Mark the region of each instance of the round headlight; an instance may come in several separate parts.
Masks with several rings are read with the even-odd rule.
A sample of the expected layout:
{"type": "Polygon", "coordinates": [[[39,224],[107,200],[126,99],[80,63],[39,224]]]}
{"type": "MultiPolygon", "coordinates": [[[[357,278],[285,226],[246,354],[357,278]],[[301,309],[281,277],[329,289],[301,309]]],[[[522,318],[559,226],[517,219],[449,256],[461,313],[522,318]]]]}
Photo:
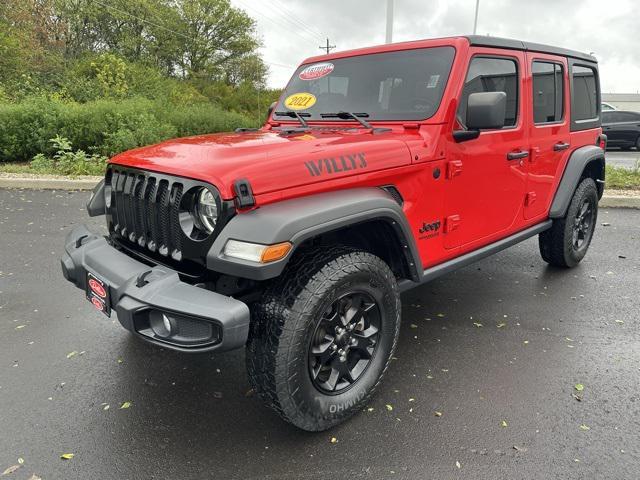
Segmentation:
{"type": "Polygon", "coordinates": [[[195,219],[198,226],[208,234],[212,233],[215,228],[218,216],[218,207],[216,199],[212,192],[209,189],[203,188],[198,195],[195,207],[195,219]]]}

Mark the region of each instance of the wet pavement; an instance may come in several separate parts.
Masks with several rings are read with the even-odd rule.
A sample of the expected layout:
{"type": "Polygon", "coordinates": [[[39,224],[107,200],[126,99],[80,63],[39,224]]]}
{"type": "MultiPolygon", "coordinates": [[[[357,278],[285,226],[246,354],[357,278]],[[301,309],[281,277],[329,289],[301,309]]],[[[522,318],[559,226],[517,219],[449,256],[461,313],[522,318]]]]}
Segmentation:
{"type": "Polygon", "coordinates": [[[640,210],[601,210],[595,239],[586,260],[574,270],[551,269],[539,257],[536,238],[403,295],[403,325],[397,354],[387,376],[367,408],[345,424],[325,433],[304,433],[284,423],[262,405],[249,389],[242,350],[221,354],[185,355],[148,346],[93,309],[80,291],[62,279],[59,263],[65,232],[77,223],[88,223],[94,230],[103,229],[103,218],[89,219],[83,209],[89,193],[0,190],[0,471],[25,461],[8,479],[28,479],[33,473],[44,479],[334,479],[357,478],[582,479],[586,478],[631,479],[640,478],[640,210]],[[63,453],[75,454],[69,461],[59,458],[63,453]]]}

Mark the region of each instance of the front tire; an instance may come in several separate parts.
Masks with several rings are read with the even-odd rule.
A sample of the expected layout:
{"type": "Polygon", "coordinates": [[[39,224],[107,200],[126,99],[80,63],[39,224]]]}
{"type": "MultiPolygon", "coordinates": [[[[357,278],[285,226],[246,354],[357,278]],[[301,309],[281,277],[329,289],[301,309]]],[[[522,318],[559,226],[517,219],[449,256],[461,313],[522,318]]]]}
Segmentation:
{"type": "Polygon", "coordinates": [[[387,370],[398,339],[400,322],[400,297],[395,277],[385,262],[370,253],[339,247],[321,247],[296,256],[280,278],[270,286],[254,309],[247,351],[247,365],[250,382],[261,398],[285,420],[306,431],[323,431],[344,421],[364,406],[387,370]]]}
{"type": "Polygon", "coordinates": [[[586,254],[593,236],[597,219],[598,203],[598,192],[594,180],[590,178],[584,178],[576,189],[570,204],[564,217],[553,221],[552,227],[539,235],[539,247],[542,258],[549,264],[560,267],[574,267],[583,259],[586,254]]]}

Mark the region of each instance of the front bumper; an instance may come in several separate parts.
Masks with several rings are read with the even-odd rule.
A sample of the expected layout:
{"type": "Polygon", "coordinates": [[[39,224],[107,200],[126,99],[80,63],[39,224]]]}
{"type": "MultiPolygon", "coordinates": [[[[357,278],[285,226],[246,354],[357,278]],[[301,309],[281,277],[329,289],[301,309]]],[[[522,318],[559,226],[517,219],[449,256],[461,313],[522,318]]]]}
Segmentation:
{"type": "Polygon", "coordinates": [[[180,351],[193,352],[230,350],[244,346],[248,335],[250,315],[248,306],[240,301],[181,281],[177,272],[162,266],[151,267],[128,256],[110,245],[104,237],[94,234],[83,225],[72,230],[66,238],[65,249],[61,264],[64,277],[86,292],[87,272],[93,274],[108,284],[111,309],[115,311],[122,326],[149,342],[180,351]],[[153,311],[185,318],[184,327],[200,325],[215,333],[209,342],[177,341],[150,333],[148,319],[153,311]]]}

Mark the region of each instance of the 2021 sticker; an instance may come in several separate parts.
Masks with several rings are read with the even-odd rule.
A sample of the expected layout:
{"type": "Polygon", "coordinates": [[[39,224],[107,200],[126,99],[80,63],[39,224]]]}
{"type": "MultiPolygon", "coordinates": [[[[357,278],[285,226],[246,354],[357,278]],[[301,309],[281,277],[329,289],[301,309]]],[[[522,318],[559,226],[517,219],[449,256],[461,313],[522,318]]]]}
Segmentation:
{"type": "Polygon", "coordinates": [[[286,98],[284,102],[284,106],[292,110],[304,110],[309,108],[313,106],[316,102],[316,98],[313,94],[306,92],[301,92],[290,95],[286,98]]]}
{"type": "Polygon", "coordinates": [[[311,65],[302,70],[299,75],[299,79],[309,81],[318,79],[330,74],[334,69],[334,64],[327,62],[311,65]]]}

